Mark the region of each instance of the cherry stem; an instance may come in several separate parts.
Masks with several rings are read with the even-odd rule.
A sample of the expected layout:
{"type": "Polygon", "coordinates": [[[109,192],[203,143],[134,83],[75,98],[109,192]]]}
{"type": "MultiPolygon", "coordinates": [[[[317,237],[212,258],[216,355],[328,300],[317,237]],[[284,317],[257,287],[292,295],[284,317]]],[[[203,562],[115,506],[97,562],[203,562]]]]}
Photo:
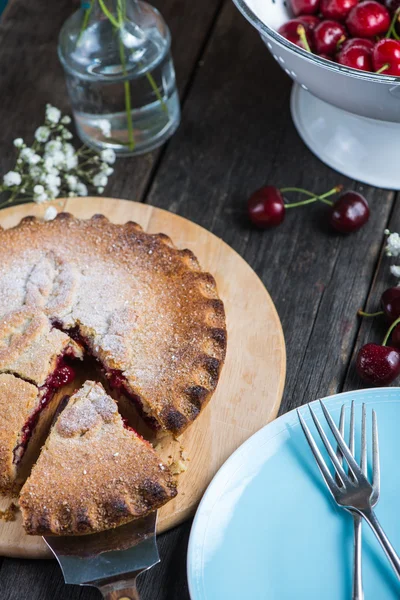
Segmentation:
{"type": "Polygon", "coordinates": [[[382,346],[386,346],[386,345],[391,334],[394,329],[400,322],[400,317],[394,321],[388,330],[382,344],[382,346]]]}
{"type": "Polygon", "coordinates": [[[306,35],[306,32],[304,26],[300,24],[297,28],[297,33],[300,39],[304,46],[304,49],[307,51],[311,53],[311,49],[308,42],[306,35]]]}
{"type": "Polygon", "coordinates": [[[381,67],[381,68],[376,71],[376,74],[379,74],[384,72],[388,69],[390,68],[390,64],[388,63],[387,63],[381,67]]]}
{"type": "Polygon", "coordinates": [[[285,208],[290,208],[302,206],[313,203],[317,201],[321,201],[330,206],[334,203],[326,199],[329,197],[341,191],[343,187],[342,185],[339,185],[324,194],[318,196],[304,189],[291,187],[287,188],[281,188],[280,191],[281,193],[292,192],[296,192],[304,194],[310,196],[310,199],[300,201],[295,203],[285,204],[285,208]]]}
{"type": "Polygon", "coordinates": [[[367,313],[360,309],[361,310],[358,310],[357,314],[362,317],[372,318],[377,316],[384,315],[384,311],[380,311],[373,313],[367,313]]]}
{"type": "Polygon", "coordinates": [[[399,21],[400,13],[400,7],[398,8],[397,8],[394,14],[388,31],[385,37],[390,39],[392,35],[393,36],[397,39],[398,39],[398,37],[395,29],[397,21],[399,21]]]}
{"type": "Polygon", "coordinates": [[[342,35],[339,39],[336,45],[336,49],[339,50],[342,45],[346,39],[347,39],[345,35],[342,35]]]}

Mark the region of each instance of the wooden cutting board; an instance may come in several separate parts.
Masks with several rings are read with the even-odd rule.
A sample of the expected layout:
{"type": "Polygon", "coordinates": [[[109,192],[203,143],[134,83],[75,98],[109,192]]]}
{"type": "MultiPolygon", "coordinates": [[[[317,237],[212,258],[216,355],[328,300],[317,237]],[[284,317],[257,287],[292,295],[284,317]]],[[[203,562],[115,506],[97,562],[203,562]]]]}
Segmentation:
{"type": "MultiPolygon", "coordinates": [[[[180,459],[183,447],[186,470],[178,476],[178,496],[159,511],[158,531],[163,532],[182,522],[193,514],[207,486],[224,461],[248,438],[277,415],[284,387],[286,360],[284,338],[278,315],[269,294],[256,274],[239,255],[219,238],[197,225],[179,216],[151,206],[130,201],[102,198],[72,198],[62,202],[63,209],[81,218],[88,218],[97,213],[105,214],[112,222],[121,223],[132,220],[140,224],[146,231],[167,233],[179,248],[189,248],[194,251],[204,269],[212,273],[217,281],[219,293],[225,305],[228,331],[228,344],[226,360],[216,392],[202,414],[177,442],[165,437],[161,442],[160,456],[167,463],[180,459]]],[[[14,522],[0,521],[0,554],[13,557],[46,558],[51,556],[42,538],[24,535],[20,512],[14,522]]],[[[33,204],[27,204],[0,211],[0,225],[6,228],[16,225],[26,215],[43,216],[45,207],[33,204]]],[[[5,509],[10,503],[11,499],[1,499],[0,508],[5,509]]]]}

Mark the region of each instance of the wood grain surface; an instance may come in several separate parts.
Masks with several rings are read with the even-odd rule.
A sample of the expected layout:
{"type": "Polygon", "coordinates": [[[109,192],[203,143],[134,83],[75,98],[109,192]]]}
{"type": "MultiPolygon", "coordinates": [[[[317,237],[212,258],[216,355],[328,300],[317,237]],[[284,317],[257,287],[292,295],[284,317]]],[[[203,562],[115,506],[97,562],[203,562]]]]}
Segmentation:
{"type": "MultiPolygon", "coordinates": [[[[354,355],[364,342],[382,340],[385,325],[378,321],[360,321],[356,316],[357,309],[365,304],[372,309],[378,305],[380,292],[396,281],[389,276],[388,259],[381,260],[385,227],[400,231],[400,206],[395,193],[364,186],[339,175],[317,160],[302,143],[292,123],[289,108],[291,81],[267,51],[258,34],[235,9],[231,0],[151,0],[165,16],[172,30],[173,50],[183,105],[181,126],[171,141],[159,151],[136,159],[118,161],[106,193],[111,196],[147,202],[191,219],[217,235],[234,248],[252,266],[268,289],[278,310],[285,334],[288,370],[281,413],[326,394],[361,387],[361,383],[354,371],[354,355]],[[298,186],[321,193],[339,183],[365,193],[371,208],[371,220],[359,233],[347,237],[332,233],[327,226],[324,207],[303,208],[288,214],[284,224],[275,230],[260,232],[250,227],[246,218],[246,200],[252,191],[267,183],[279,186],[298,186]]],[[[56,44],[60,24],[74,8],[69,0],[13,0],[0,27],[0,173],[12,168],[14,157],[10,141],[19,135],[31,139],[48,101],[69,111],[62,72],[56,57],[56,44]]],[[[4,558],[0,567],[0,598],[6,600],[99,600],[100,594],[95,590],[64,585],[58,565],[53,561],[34,561],[4,558]]],[[[187,522],[158,537],[161,563],[139,578],[138,586],[142,600],[189,600],[186,572],[186,553],[191,524],[187,522]]],[[[297,557],[287,554],[288,569],[297,557]]]]}
{"type": "MultiPolygon", "coordinates": [[[[263,284],[243,259],[225,243],[209,232],[186,219],[149,205],[107,198],[72,198],[58,203],[66,211],[80,218],[89,218],[95,214],[103,214],[116,224],[134,220],[150,233],[166,232],[179,248],[189,248],[195,253],[204,269],[214,275],[226,312],[228,335],[227,355],[218,386],[209,404],[192,426],[187,429],[178,441],[166,435],[157,441],[161,458],[166,464],[179,461],[182,449],[187,456],[186,471],[178,476],[178,496],[159,511],[158,530],[161,533],[181,523],[193,514],[207,486],[223,462],[249,437],[276,416],[282,395],[285,377],[285,348],[282,329],[274,306],[263,284]]],[[[48,558],[50,552],[40,536],[28,536],[23,533],[20,514],[14,522],[0,521],[0,554],[30,558],[48,558]]],[[[43,215],[45,207],[33,204],[26,204],[0,211],[0,225],[6,228],[14,226],[26,215],[43,215]]],[[[5,508],[11,500],[3,499],[0,506],[5,508]]]]}

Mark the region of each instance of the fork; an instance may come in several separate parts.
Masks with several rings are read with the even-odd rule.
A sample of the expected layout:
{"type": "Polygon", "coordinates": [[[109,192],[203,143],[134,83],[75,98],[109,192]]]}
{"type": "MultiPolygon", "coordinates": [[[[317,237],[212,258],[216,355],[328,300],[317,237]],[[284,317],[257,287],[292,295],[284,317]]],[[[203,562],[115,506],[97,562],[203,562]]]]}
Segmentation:
{"type": "MultiPolygon", "coordinates": [[[[306,438],[327,486],[336,502],[339,506],[357,513],[365,519],[373,531],[386,554],[398,578],[400,579],[400,559],[381,526],[373,510],[371,499],[373,487],[356,461],[324,404],[320,401],[321,408],[331,431],[336,440],[339,449],[347,464],[348,474],[344,470],[342,463],[338,458],[321,425],[315,413],[309,404],[309,409],[318,432],[334,467],[340,484],[336,483],[306,423],[299,410],[297,410],[300,423],[306,438]]],[[[379,475],[379,460],[378,431],[376,413],[372,409],[373,482],[379,475]]]]}
{"type": "MultiPolygon", "coordinates": [[[[358,512],[349,511],[353,518],[354,526],[354,546],[353,569],[352,600],[363,600],[364,596],[362,580],[362,518],[358,512]]],[[[367,474],[367,457],[366,434],[366,409],[364,403],[362,409],[360,467],[365,476],[367,474]]],[[[378,458],[376,462],[373,483],[373,491],[370,500],[372,508],[378,502],[380,491],[380,474],[378,458]]],[[[354,401],[352,401],[351,406],[349,429],[349,449],[353,456],[355,456],[355,429],[354,406],[354,401]]],[[[341,408],[339,427],[340,434],[344,437],[345,417],[346,408],[343,404],[341,408]]],[[[339,447],[336,454],[343,465],[343,458],[339,447]]]]}

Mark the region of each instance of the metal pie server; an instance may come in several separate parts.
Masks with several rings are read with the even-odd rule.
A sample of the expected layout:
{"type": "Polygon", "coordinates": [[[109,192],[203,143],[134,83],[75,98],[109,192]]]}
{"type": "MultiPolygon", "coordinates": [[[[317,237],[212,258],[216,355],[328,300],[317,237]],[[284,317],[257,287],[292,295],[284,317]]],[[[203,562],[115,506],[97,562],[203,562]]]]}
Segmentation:
{"type": "Polygon", "coordinates": [[[157,511],[145,517],[131,522],[123,526],[96,534],[77,536],[47,536],[43,538],[55,556],[62,570],[65,582],[69,584],[92,586],[99,589],[105,600],[140,600],[136,585],[136,578],[143,572],[149,569],[160,561],[156,542],[156,533],[157,511]]]}

